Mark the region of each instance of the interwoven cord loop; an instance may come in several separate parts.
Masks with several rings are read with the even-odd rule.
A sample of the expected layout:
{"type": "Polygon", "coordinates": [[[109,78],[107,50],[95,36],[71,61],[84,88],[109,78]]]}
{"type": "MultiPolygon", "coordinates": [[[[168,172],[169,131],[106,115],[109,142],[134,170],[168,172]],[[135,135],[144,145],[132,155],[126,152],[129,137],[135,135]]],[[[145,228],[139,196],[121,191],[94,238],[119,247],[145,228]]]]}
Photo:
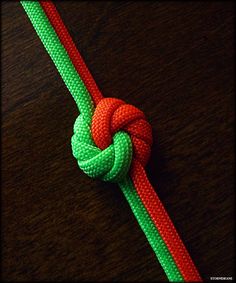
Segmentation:
{"type": "Polygon", "coordinates": [[[132,157],[138,160],[144,167],[147,162],[150,154],[150,149],[152,142],[152,138],[151,127],[146,120],[144,113],[135,107],[119,99],[113,98],[103,98],[98,104],[92,118],[92,125],[91,130],[88,123],[80,115],[77,119],[74,126],[74,134],[72,138],[72,149],[74,157],[78,160],[79,167],[87,174],[91,177],[99,177],[106,181],[119,182],[126,178],[130,168],[132,157]]]}

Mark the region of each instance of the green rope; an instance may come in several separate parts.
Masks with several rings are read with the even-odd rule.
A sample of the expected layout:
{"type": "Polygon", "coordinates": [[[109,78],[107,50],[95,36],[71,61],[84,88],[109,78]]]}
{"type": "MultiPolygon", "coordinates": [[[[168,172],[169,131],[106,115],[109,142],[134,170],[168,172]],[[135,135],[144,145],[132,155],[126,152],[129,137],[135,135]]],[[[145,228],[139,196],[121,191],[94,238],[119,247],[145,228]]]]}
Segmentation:
{"type": "Polygon", "coordinates": [[[81,169],[88,175],[93,178],[100,178],[105,181],[111,181],[116,183],[120,180],[124,179],[128,174],[132,158],[132,143],[130,138],[128,134],[122,131],[116,133],[113,138],[113,143],[108,147],[104,150],[99,149],[94,143],[91,135],[90,126],[83,118],[80,114],[75,122],[74,127],[74,134],[71,141],[72,146],[72,150],[74,157],[78,160],[78,164],[81,169]]]}
{"type": "Polygon", "coordinates": [[[175,262],[164,241],[161,237],[157,229],[142,202],[136,191],[130,178],[128,178],[121,183],[119,185],[129,204],[136,218],[148,241],[156,255],[162,267],[165,272],[168,279],[172,282],[183,282],[184,280],[175,262]]]}
{"type": "MultiPolygon", "coordinates": [[[[132,152],[128,150],[129,154],[127,164],[123,164],[121,172],[117,169],[120,165],[120,160],[114,161],[114,150],[121,152],[115,155],[122,155],[122,146],[126,146],[130,149],[130,138],[126,133],[122,132],[117,133],[114,144],[102,151],[96,147],[92,139],[90,131],[91,120],[94,110],[93,102],[83,82],[73,66],[67,53],[46,16],[41,6],[38,2],[30,1],[20,1],[37,33],[54,63],[75,101],[81,114],[75,122],[74,129],[74,134],[72,138],[72,148],[73,154],[78,160],[79,166],[89,175],[93,177],[101,177],[105,180],[109,180],[118,181],[126,175],[131,161],[132,152]],[[106,168],[97,166],[102,162],[106,168]],[[116,163],[116,169],[111,166],[116,163]]],[[[118,183],[134,214],[141,228],[145,234],[158,259],[164,270],[169,280],[173,282],[182,282],[183,278],[179,271],[173,258],[149,215],[136,191],[130,178],[127,177],[118,183]]]]}
{"type": "Polygon", "coordinates": [[[69,90],[77,105],[80,112],[83,116],[87,122],[91,123],[92,116],[94,109],[92,100],[88,91],[73,65],[65,49],[61,43],[56,33],[50,23],[41,6],[39,2],[35,1],[20,1],[25,10],[31,22],[37,33],[59,72],[64,82],[69,90]]]}

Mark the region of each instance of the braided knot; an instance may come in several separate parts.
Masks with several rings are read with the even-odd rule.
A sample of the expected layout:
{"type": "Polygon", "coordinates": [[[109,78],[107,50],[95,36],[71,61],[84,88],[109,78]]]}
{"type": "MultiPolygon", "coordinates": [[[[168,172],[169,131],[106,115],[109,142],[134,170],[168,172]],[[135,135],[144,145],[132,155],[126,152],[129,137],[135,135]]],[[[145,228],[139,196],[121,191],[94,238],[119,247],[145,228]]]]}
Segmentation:
{"type": "Polygon", "coordinates": [[[152,137],[151,126],[146,120],[144,113],[135,107],[126,103],[120,99],[110,98],[103,98],[98,104],[93,115],[91,127],[80,114],[74,123],[74,134],[72,137],[72,149],[74,157],[77,159],[79,167],[88,175],[92,177],[99,177],[106,181],[118,182],[127,176],[131,165],[132,159],[135,159],[145,166],[148,160],[151,151],[152,137]]]}

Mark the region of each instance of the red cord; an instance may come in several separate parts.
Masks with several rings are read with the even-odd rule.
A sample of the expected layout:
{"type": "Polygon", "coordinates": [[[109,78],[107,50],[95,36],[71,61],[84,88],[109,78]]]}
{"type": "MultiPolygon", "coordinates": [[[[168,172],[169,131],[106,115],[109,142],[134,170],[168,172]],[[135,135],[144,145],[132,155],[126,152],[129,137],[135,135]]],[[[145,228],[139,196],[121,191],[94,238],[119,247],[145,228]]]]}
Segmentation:
{"type": "Polygon", "coordinates": [[[142,165],[135,159],[131,171],[131,177],[139,195],[144,205],[149,213],[159,232],[161,236],[165,242],[177,265],[185,281],[190,282],[196,281],[197,282],[201,282],[202,280],[190,256],[178,234],[174,226],[158,196],[155,192],[146,175],[146,173],[142,165]]]}
{"type": "MultiPolygon", "coordinates": [[[[145,122],[144,117],[141,111],[137,111],[137,108],[130,106],[126,107],[128,115],[133,115],[134,121],[138,116],[139,120],[130,125],[126,125],[126,131],[130,133],[134,148],[135,156],[132,164],[131,177],[137,191],[142,201],[158,230],[162,238],[165,242],[177,265],[185,281],[189,282],[194,281],[201,282],[202,280],[192,260],[178,234],[165,209],[150,183],[146,175],[144,168],[149,156],[150,150],[150,145],[152,141],[149,125],[145,122]],[[140,144],[140,137],[143,137],[144,143],[140,144]]],[[[91,95],[95,104],[100,108],[108,107],[107,103],[111,106],[106,116],[100,116],[98,109],[95,110],[95,114],[92,123],[92,133],[94,140],[98,147],[105,148],[111,143],[111,135],[125,125],[125,120],[127,116],[125,115],[116,120],[119,115],[114,115],[114,111],[119,111],[119,107],[124,103],[117,99],[104,99],[87,67],[59,15],[53,3],[49,2],[41,1],[42,7],[55,30],[61,42],[65,48],[71,60],[91,95]],[[113,120],[111,121],[111,115],[113,120]]]]}
{"type": "Polygon", "coordinates": [[[146,175],[144,168],[149,157],[150,153],[150,149],[152,142],[152,137],[151,128],[146,119],[144,113],[135,107],[126,103],[119,99],[113,98],[103,98],[98,104],[93,115],[91,131],[94,142],[101,149],[106,149],[112,142],[112,138],[115,132],[122,130],[126,131],[130,136],[132,141],[134,154],[131,169],[131,177],[135,187],[143,203],[159,232],[162,238],[165,242],[177,266],[185,281],[202,281],[195,266],[178,234],[165,209],[150,183],[146,175]]]}
{"type": "Polygon", "coordinates": [[[54,4],[50,1],[40,1],[40,3],[59,38],[61,42],[65,48],[75,68],[79,74],[87,88],[92,97],[95,104],[96,105],[103,97],[98,87],[86,65],[83,59],[75,45],[71,37],[60,16],[54,4]]]}

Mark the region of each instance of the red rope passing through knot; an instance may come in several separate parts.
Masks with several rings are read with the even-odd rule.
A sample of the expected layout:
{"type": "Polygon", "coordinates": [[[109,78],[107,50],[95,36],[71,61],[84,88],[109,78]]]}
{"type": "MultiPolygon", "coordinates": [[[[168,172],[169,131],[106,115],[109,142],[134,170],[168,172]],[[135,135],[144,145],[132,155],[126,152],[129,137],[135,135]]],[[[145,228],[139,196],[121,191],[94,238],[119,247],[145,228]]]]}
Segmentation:
{"type": "Polygon", "coordinates": [[[176,230],[167,213],[158,196],[155,192],[146,175],[144,167],[149,159],[152,141],[152,134],[151,127],[146,120],[144,113],[132,105],[126,104],[122,100],[114,98],[103,98],[98,104],[95,110],[92,120],[92,125],[91,130],[93,139],[96,145],[102,150],[108,147],[112,142],[112,137],[116,131],[123,130],[130,134],[134,151],[130,174],[136,189],[144,205],[149,213],[159,232],[166,243],[181,273],[186,281],[201,281],[200,277],[187,251],[176,230]]]}
{"type": "Polygon", "coordinates": [[[173,258],[185,281],[194,281],[201,282],[201,278],[193,262],[160,200],[154,190],[148,179],[144,168],[150,155],[150,150],[152,142],[152,137],[151,128],[142,111],[131,105],[125,103],[121,100],[113,98],[103,98],[103,97],[87,67],[52,2],[41,1],[40,3],[57,34],[62,44],[66,50],[75,68],[79,74],[93,99],[96,108],[92,120],[92,124],[91,131],[94,142],[101,149],[105,149],[111,144],[113,135],[118,131],[123,130],[129,134],[131,139],[134,153],[130,173],[135,188],[141,200],[169,250],[173,258]]]}

